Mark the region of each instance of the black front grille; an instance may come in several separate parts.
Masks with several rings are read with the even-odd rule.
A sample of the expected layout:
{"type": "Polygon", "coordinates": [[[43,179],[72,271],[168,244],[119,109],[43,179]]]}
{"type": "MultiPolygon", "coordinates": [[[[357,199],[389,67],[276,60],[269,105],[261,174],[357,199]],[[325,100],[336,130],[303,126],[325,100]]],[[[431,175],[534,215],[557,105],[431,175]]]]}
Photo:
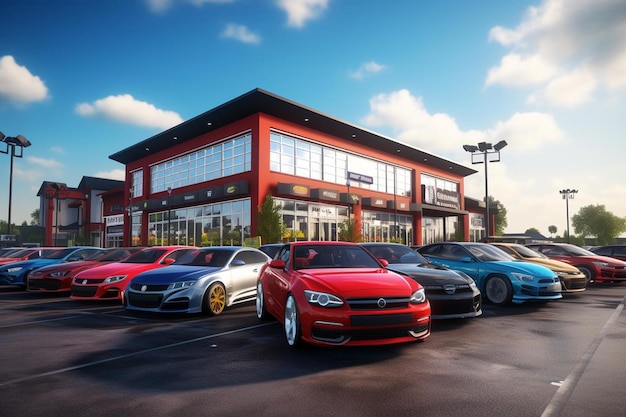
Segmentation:
{"type": "Polygon", "coordinates": [[[73,285],[72,284],[71,289],[72,296],[81,297],[92,297],[96,294],[97,290],[98,287],[92,286],[79,286],[73,285]]]}
{"type": "Polygon", "coordinates": [[[128,303],[133,306],[141,308],[158,308],[160,305],[163,297],[162,294],[149,294],[129,292],[127,293],[128,299],[128,303]]]}
{"type": "Polygon", "coordinates": [[[52,290],[52,291],[60,289],[62,285],[62,281],[58,280],[38,279],[29,279],[27,283],[28,283],[28,289],[31,290],[52,290]]]}
{"type": "Polygon", "coordinates": [[[141,284],[131,283],[130,288],[137,291],[141,291],[143,286],[146,285],[146,289],[144,291],[156,292],[161,291],[165,291],[169,286],[169,284],[160,285],[148,284],[141,284]]]}
{"type": "Polygon", "coordinates": [[[375,298],[368,298],[346,299],[351,309],[356,311],[367,310],[385,310],[403,308],[407,308],[409,304],[409,297],[377,297],[375,298]]]}
{"type": "Polygon", "coordinates": [[[412,313],[405,313],[403,314],[395,314],[377,315],[355,316],[351,316],[350,320],[352,326],[378,326],[391,325],[404,324],[411,323],[413,319],[412,313]]]}
{"type": "Polygon", "coordinates": [[[348,339],[355,341],[375,340],[399,338],[411,336],[411,333],[421,336],[429,330],[429,322],[421,324],[416,324],[409,326],[379,328],[357,329],[359,330],[332,329],[328,329],[312,328],[312,336],[314,339],[333,343],[340,343],[348,339]]]}
{"type": "Polygon", "coordinates": [[[437,315],[460,314],[475,312],[480,310],[480,295],[470,298],[458,299],[439,297],[435,299],[431,298],[429,299],[431,308],[431,315],[437,315]]]}

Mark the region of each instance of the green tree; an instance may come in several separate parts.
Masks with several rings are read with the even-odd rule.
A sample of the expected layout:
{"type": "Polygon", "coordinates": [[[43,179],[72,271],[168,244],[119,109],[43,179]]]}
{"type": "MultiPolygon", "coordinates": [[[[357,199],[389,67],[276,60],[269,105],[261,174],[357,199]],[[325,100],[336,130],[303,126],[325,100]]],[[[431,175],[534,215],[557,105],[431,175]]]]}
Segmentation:
{"type": "Polygon", "coordinates": [[[258,215],[258,220],[257,231],[261,239],[262,244],[277,243],[282,242],[285,231],[285,226],[281,214],[281,208],[275,204],[274,200],[271,194],[268,194],[259,208],[258,215]]]}
{"type": "Polygon", "coordinates": [[[11,226],[10,233],[6,233],[10,230],[7,229],[7,221],[5,220],[0,220],[0,234],[8,234],[19,235],[20,233],[18,226],[17,226],[12,222],[11,226]]]}
{"type": "Polygon", "coordinates": [[[612,243],[618,235],[626,231],[626,218],[617,217],[612,213],[607,211],[604,205],[590,205],[581,208],[578,213],[572,216],[572,225],[576,233],[582,237],[595,237],[597,245],[603,245],[612,243]]]}
{"type": "Polygon", "coordinates": [[[536,234],[541,234],[538,229],[534,228],[530,228],[525,231],[526,236],[527,235],[536,234]]]}
{"type": "Polygon", "coordinates": [[[341,222],[338,227],[338,239],[341,241],[355,242],[359,242],[362,240],[362,236],[358,222],[353,218],[341,222]]]}
{"type": "Polygon", "coordinates": [[[494,199],[493,196],[489,196],[490,208],[496,207],[496,211],[494,211],[495,224],[494,225],[495,235],[503,235],[504,231],[508,225],[507,218],[506,220],[507,212],[506,208],[498,201],[494,199]]]}
{"type": "Polygon", "coordinates": [[[550,225],[548,228],[548,230],[551,236],[557,233],[557,227],[553,225],[550,225]]]}
{"type": "Polygon", "coordinates": [[[30,224],[32,226],[38,226],[39,224],[40,209],[38,208],[31,212],[30,215],[31,219],[30,224]]]}

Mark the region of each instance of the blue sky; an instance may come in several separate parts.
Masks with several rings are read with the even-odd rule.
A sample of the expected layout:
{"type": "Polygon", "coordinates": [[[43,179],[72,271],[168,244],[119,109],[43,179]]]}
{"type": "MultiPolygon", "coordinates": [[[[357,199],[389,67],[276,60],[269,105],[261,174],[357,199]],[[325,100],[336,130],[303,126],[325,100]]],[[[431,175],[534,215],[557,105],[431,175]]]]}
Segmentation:
{"type": "MultiPolygon", "coordinates": [[[[489,164],[489,193],[508,209],[508,233],[522,232],[533,226],[548,236],[548,226],[555,225],[560,236],[566,228],[566,208],[558,190],[572,187],[580,191],[569,204],[570,217],[583,206],[601,204],[614,214],[626,218],[626,184],[623,169],[626,152],[626,2],[622,0],[167,0],[19,0],[0,0],[2,31],[0,38],[0,131],[9,136],[24,135],[33,143],[14,164],[12,222],[30,221],[30,213],[38,207],[36,193],[44,180],[63,182],[75,188],[84,175],[123,179],[123,167],[108,156],[257,87],[480,171],[466,179],[466,194],[479,199],[484,196],[484,166],[472,164],[462,145],[507,140],[500,162],[489,164]]],[[[0,219],[7,219],[9,157],[0,156],[0,219]]]]}

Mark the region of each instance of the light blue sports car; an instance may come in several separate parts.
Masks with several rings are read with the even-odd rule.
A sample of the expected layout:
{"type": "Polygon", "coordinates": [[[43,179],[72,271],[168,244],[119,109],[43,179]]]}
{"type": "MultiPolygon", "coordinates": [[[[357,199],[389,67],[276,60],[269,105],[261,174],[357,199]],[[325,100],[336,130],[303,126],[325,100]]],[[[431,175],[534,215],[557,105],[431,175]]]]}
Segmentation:
{"type": "Polygon", "coordinates": [[[473,242],[441,242],[424,246],[418,249],[419,253],[426,257],[434,264],[454,270],[461,271],[473,278],[484,296],[493,304],[500,305],[530,301],[539,301],[554,300],[562,298],[560,281],[554,272],[546,267],[515,259],[501,250],[489,244],[473,242]]]}

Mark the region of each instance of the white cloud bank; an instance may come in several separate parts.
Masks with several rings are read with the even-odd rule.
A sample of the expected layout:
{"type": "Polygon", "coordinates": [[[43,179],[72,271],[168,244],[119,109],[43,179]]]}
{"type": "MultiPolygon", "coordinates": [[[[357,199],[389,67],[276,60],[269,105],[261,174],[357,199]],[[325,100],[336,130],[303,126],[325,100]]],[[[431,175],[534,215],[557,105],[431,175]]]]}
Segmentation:
{"type": "Polygon", "coordinates": [[[122,123],[152,128],[163,129],[167,129],[184,122],[177,112],[158,109],[153,105],[146,102],[137,100],[132,95],[126,94],[122,95],[110,96],[97,100],[92,103],[81,103],[77,105],[75,110],[79,115],[93,117],[100,117],[122,123]]]}
{"type": "Polygon", "coordinates": [[[11,55],[7,55],[0,58],[0,99],[16,105],[21,105],[33,102],[43,101],[48,98],[48,90],[44,83],[39,77],[32,74],[26,67],[19,65],[11,55]]]}
{"type": "Polygon", "coordinates": [[[239,41],[243,43],[252,44],[259,44],[261,41],[261,37],[258,35],[252,32],[245,26],[232,23],[229,23],[221,34],[220,37],[228,39],[233,39],[239,41]]]}
{"type": "Polygon", "coordinates": [[[288,26],[298,28],[303,28],[308,21],[318,18],[326,9],[330,0],[276,0],[275,4],[281,9],[287,13],[288,22],[288,26]]]}
{"type": "Polygon", "coordinates": [[[511,49],[501,60],[499,65],[488,70],[485,85],[522,86],[531,86],[538,89],[528,97],[528,103],[545,103],[562,107],[574,107],[590,102],[594,95],[604,91],[612,92],[626,88],[626,2],[622,0],[544,0],[539,7],[530,7],[521,23],[514,29],[497,26],[491,29],[489,39],[511,49]]]}

